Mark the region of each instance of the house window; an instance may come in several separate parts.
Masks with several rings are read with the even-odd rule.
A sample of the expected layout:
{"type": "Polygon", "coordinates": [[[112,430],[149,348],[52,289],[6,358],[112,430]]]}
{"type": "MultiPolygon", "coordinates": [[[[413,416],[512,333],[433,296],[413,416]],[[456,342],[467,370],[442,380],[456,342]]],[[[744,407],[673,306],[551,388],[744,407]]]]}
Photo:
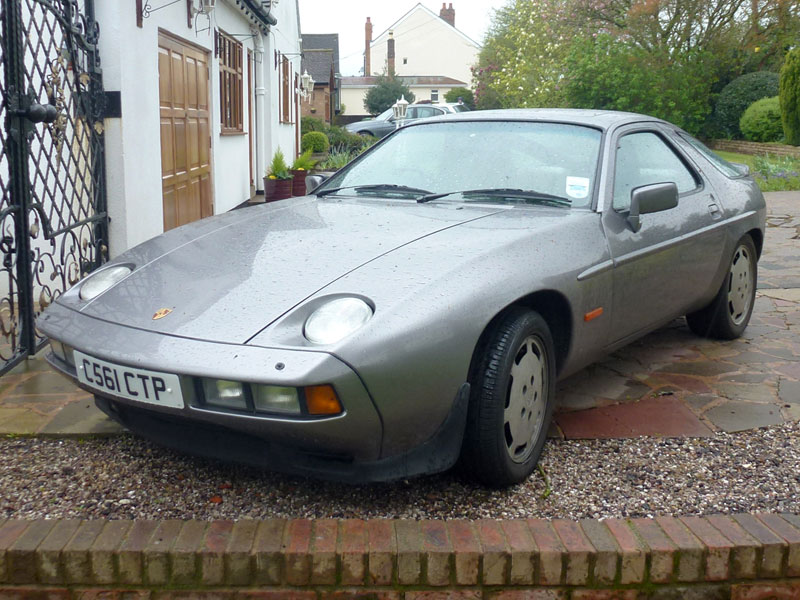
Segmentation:
{"type": "Polygon", "coordinates": [[[403,65],[407,65],[408,64],[408,60],[407,57],[404,57],[403,60],[403,65]]]}
{"type": "Polygon", "coordinates": [[[222,133],[243,133],[243,57],[242,44],[233,38],[219,31],[218,46],[220,77],[220,97],[221,129],[222,133]]]}
{"type": "Polygon", "coordinates": [[[291,80],[290,61],[286,56],[282,56],[281,65],[282,98],[281,113],[281,122],[286,123],[291,122],[291,80]]]}
{"type": "Polygon", "coordinates": [[[439,100],[439,93],[438,89],[432,89],[431,92],[431,102],[438,102],[439,100]]]}

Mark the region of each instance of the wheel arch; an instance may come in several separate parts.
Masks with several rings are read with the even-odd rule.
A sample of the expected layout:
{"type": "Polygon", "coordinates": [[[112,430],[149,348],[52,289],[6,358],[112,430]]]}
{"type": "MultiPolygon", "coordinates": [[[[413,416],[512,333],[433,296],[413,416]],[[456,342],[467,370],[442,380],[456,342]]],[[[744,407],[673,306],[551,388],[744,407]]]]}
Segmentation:
{"type": "Polygon", "coordinates": [[[520,298],[497,313],[484,328],[474,349],[470,365],[469,380],[474,382],[474,371],[479,363],[480,356],[497,324],[509,311],[520,308],[524,308],[538,312],[547,323],[552,335],[556,353],[556,373],[560,372],[568,356],[572,341],[573,323],[571,307],[566,297],[560,292],[553,290],[541,290],[520,298]]]}
{"type": "Polygon", "coordinates": [[[754,228],[747,232],[747,233],[752,239],[756,248],[757,254],[757,258],[761,259],[760,258],[762,253],[763,243],[764,236],[762,231],[758,228],[754,228]]]}

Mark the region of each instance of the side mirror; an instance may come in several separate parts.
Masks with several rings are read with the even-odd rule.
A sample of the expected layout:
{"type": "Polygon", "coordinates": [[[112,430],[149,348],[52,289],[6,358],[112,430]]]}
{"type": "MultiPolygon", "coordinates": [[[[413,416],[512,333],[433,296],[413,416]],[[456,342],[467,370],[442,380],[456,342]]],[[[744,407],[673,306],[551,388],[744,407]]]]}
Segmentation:
{"type": "Polygon", "coordinates": [[[328,177],[320,174],[314,174],[306,176],[306,193],[310,194],[323,183],[328,179],[328,177]]]}
{"type": "Polygon", "coordinates": [[[635,233],[641,229],[641,224],[640,215],[664,211],[677,207],[678,203],[678,196],[677,185],[671,181],[667,183],[659,183],[638,187],[632,190],[631,195],[631,204],[629,214],[627,219],[635,233]]]}
{"type": "Polygon", "coordinates": [[[741,175],[745,176],[750,174],[750,168],[747,164],[733,162],[731,163],[741,175]]]}

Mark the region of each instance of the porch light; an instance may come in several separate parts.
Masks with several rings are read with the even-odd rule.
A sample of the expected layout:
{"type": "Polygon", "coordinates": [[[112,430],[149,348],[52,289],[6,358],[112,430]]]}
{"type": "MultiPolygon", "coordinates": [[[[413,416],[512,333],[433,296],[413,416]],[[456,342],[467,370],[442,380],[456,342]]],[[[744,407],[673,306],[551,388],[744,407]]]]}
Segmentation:
{"type": "Polygon", "coordinates": [[[303,98],[306,99],[310,98],[313,88],[315,82],[312,76],[308,73],[306,69],[300,78],[301,82],[301,89],[300,91],[303,98]]]}
{"type": "Polygon", "coordinates": [[[395,119],[395,127],[398,128],[403,120],[406,118],[407,113],[408,101],[405,100],[404,95],[401,95],[401,99],[398,99],[392,107],[394,119],[395,119]]]}

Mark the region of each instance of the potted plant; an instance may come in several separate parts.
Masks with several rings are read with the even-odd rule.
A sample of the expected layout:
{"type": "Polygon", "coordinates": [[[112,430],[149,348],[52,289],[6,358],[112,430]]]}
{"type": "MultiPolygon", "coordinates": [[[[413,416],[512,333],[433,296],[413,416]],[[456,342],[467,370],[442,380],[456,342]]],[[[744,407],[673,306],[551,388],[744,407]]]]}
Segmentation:
{"type": "Polygon", "coordinates": [[[298,156],[293,163],[290,170],[293,176],[292,193],[293,196],[302,196],[306,195],[306,178],[309,171],[313,168],[317,161],[311,158],[312,150],[309,149],[298,156]]]}
{"type": "Polygon", "coordinates": [[[265,200],[269,201],[285,199],[291,197],[292,193],[292,177],[282,152],[279,148],[275,153],[268,169],[267,174],[264,179],[265,195],[265,200]]]}

